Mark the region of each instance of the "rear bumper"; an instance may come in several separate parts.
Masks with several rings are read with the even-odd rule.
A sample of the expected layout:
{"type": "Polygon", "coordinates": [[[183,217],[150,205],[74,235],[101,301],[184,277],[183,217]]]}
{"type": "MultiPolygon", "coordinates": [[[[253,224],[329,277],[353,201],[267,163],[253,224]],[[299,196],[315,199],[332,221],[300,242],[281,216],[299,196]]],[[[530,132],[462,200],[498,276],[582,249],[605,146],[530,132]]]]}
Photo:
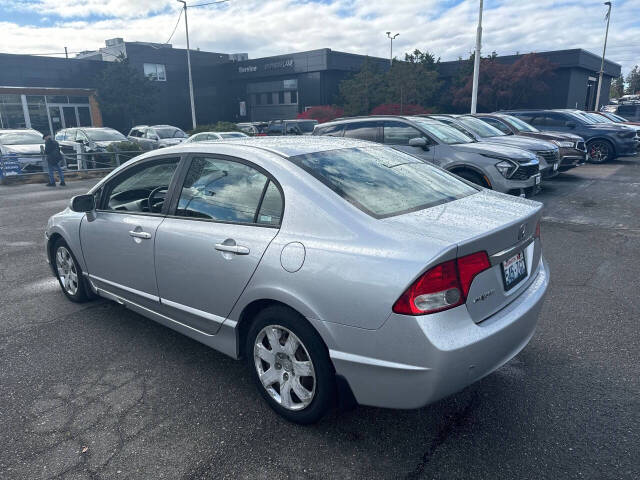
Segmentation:
{"type": "Polygon", "coordinates": [[[335,342],[335,348],[330,348],[330,355],[337,373],[347,381],[358,403],[378,407],[407,409],[421,407],[460,390],[496,370],[521,351],[533,335],[549,281],[546,265],[541,261],[533,281],[526,290],[507,306],[479,324],[474,323],[464,306],[429,316],[415,317],[392,314],[380,329],[372,331],[323,322],[326,331],[335,342]]]}

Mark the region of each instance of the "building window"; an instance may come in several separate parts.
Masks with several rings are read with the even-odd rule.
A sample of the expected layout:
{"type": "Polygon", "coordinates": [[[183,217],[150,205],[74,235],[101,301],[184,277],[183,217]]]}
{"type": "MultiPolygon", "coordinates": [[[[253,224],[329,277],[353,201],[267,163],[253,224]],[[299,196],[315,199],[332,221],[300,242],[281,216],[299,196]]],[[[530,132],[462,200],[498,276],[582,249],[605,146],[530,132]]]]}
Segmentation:
{"type": "Polygon", "coordinates": [[[166,72],[164,64],[156,64],[144,63],[144,73],[146,77],[153,81],[166,81],[166,72]]]}
{"type": "Polygon", "coordinates": [[[278,103],[280,104],[284,104],[285,102],[285,93],[284,91],[280,91],[279,93],[278,91],[278,103]]]}
{"type": "Polygon", "coordinates": [[[0,128],[25,128],[26,124],[22,102],[20,95],[14,95],[9,94],[5,95],[0,95],[0,128]]]}
{"type": "Polygon", "coordinates": [[[290,93],[291,99],[290,103],[293,104],[298,104],[297,91],[291,91],[290,93]]]}
{"type": "Polygon", "coordinates": [[[274,96],[273,93],[267,93],[267,104],[269,104],[270,105],[274,103],[273,100],[274,96]]]}

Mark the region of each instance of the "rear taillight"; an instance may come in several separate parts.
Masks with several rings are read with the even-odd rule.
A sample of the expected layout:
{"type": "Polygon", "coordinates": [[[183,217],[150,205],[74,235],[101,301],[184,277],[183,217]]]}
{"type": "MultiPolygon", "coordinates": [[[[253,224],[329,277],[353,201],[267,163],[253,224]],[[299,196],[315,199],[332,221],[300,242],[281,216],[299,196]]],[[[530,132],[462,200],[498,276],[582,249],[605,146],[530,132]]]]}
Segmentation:
{"type": "Polygon", "coordinates": [[[476,275],[490,267],[489,259],[485,251],[479,252],[442,263],[432,268],[419,277],[398,299],[393,306],[393,311],[398,314],[413,315],[423,315],[443,311],[460,305],[464,303],[473,279],[476,275]]]}
{"type": "Polygon", "coordinates": [[[541,232],[540,221],[538,221],[536,225],[535,234],[534,233],[534,238],[540,238],[541,236],[541,232]]]}

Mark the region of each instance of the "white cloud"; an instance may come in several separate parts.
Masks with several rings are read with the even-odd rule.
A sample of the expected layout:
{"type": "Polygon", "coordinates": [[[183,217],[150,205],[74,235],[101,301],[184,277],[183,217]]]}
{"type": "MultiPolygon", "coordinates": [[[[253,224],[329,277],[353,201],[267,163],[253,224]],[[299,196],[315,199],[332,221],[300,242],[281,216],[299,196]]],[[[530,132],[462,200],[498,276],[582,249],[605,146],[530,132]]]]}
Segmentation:
{"type": "MultiPolygon", "coordinates": [[[[385,32],[391,30],[401,34],[394,42],[394,52],[399,56],[415,48],[430,51],[445,60],[467,57],[474,47],[477,16],[477,0],[467,0],[449,8],[444,8],[451,3],[434,0],[354,0],[320,3],[291,0],[232,0],[227,4],[189,10],[189,22],[192,48],[222,52],[248,52],[252,58],[327,47],[337,50],[387,57],[389,45],[385,32]]],[[[11,53],[33,53],[63,50],[64,45],[73,51],[99,48],[106,38],[123,37],[127,40],[165,42],[173,29],[181,5],[173,0],[42,0],[36,5],[38,14],[58,18],[58,22],[48,27],[21,26],[10,22],[1,23],[0,51],[11,53]],[[104,17],[94,21],[95,15],[104,17]]],[[[600,54],[603,40],[605,8],[600,0],[535,0],[495,0],[484,11],[483,54],[496,50],[501,55],[570,48],[582,48],[600,54]]],[[[640,61],[640,3],[636,0],[618,0],[613,10],[607,53],[607,58],[623,65],[624,72],[640,61]]],[[[172,42],[177,47],[185,47],[184,23],[180,24],[172,42]]]]}

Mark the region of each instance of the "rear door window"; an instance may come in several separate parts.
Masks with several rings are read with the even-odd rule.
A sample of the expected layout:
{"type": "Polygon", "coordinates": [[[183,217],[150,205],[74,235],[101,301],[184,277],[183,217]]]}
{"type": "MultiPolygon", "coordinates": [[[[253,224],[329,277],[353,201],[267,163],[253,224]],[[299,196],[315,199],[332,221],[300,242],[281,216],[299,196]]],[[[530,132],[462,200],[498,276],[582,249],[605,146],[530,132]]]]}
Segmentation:
{"type": "Polygon", "coordinates": [[[479,117],[481,120],[500,130],[504,133],[509,134],[511,133],[511,131],[508,126],[507,126],[502,122],[496,119],[489,117],[479,117]]]}
{"type": "Polygon", "coordinates": [[[345,124],[344,137],[345,137],[376,142],[378,141],[378,128],[382,122],[368,121],[361,122],[354,122],[345,124]]]}
{"type": "Polygon", "coordinates": [[[397,121],[385,121],[383,129],[383,140],[385,144],[394,145],[409,145],[409,140],[413,138],[419,138],[424,136],[419,130],[405,123],[397,121]]]}
{"type": "Polygon", "coordinates": [[[323,127],[317,127],[314,133],[316,135],[330,136],[339,137],[343,137],[344,125],[340,124],[339,125],[335,125],[323,127]]]}

